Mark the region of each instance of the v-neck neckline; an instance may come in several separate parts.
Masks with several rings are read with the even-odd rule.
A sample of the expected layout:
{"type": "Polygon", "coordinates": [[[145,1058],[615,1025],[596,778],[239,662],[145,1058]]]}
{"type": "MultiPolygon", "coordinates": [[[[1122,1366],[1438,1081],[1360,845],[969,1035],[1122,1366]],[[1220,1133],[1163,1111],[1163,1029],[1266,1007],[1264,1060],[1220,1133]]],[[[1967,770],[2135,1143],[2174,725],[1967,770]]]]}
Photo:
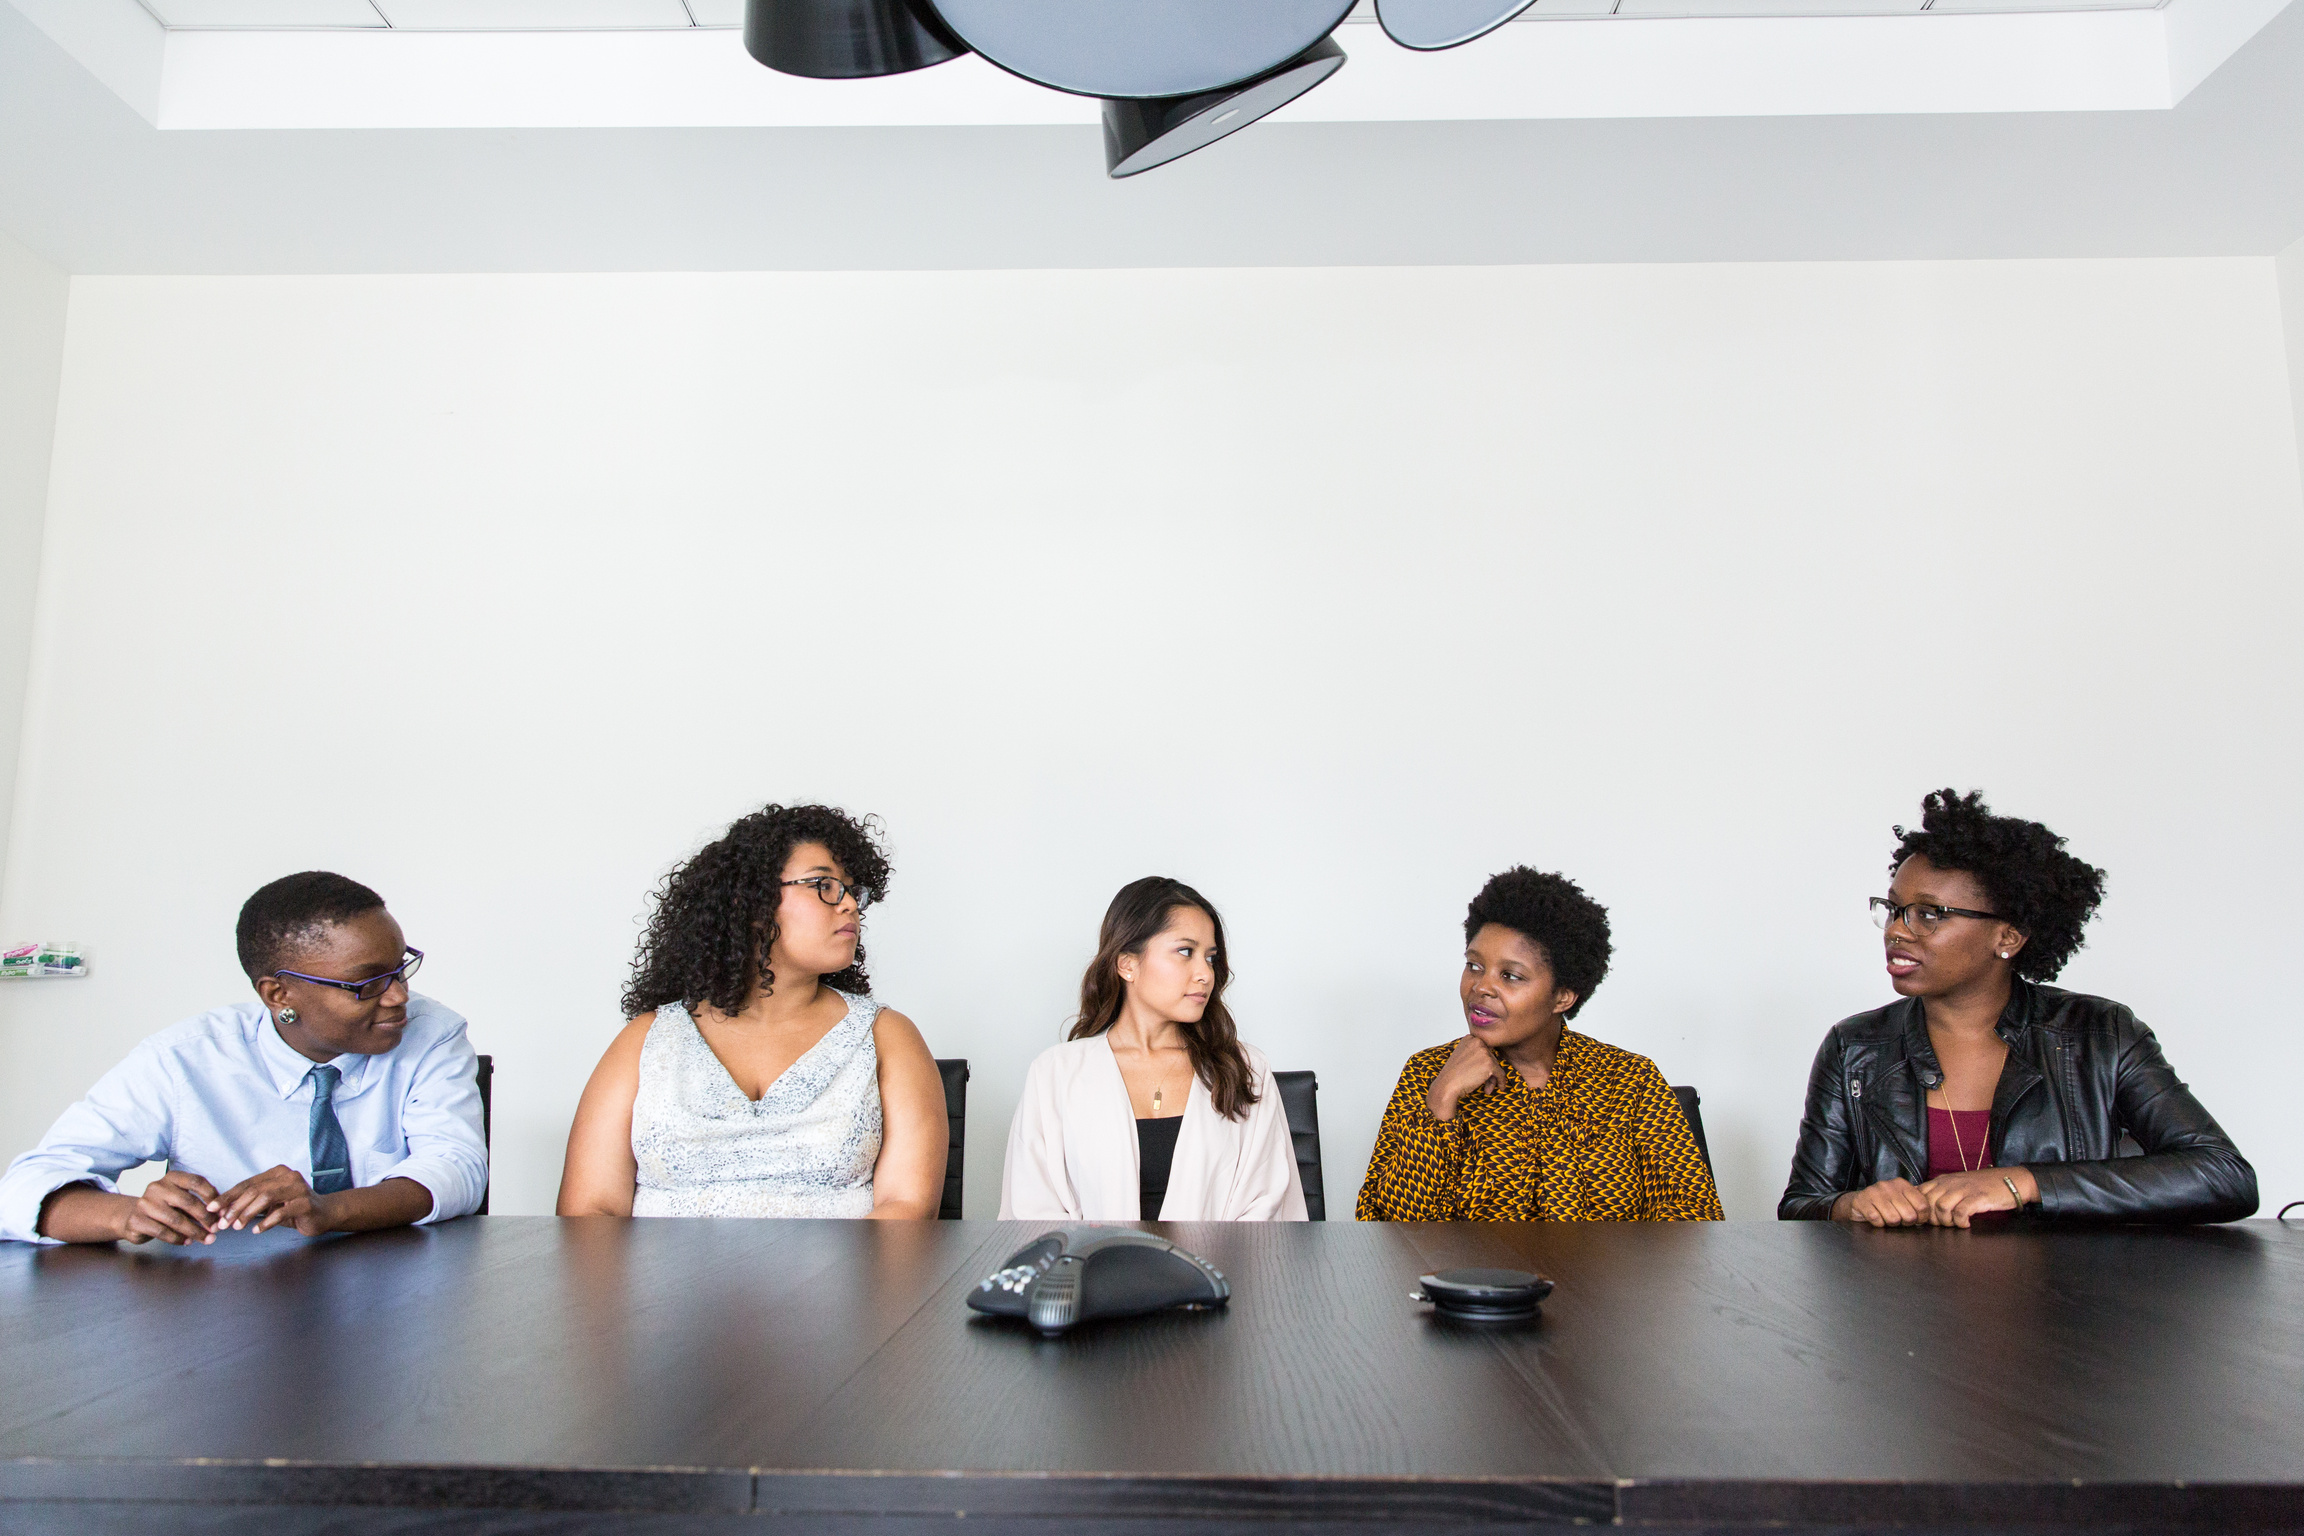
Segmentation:
{"type": "Polygon", "coordinates": [[[692,1011],[682,1009],[698,1044],[715,1063],[727,1088],[737,1102],[757,1112],[799,1068],[828,1044],[850,1021],[856,1013],[854,1000],[835,989],[828,989],[843,1000],[845,1007],[842,1016],[763,1088],[761,1095],[755,1099],[746,1094],[726,1063],[710,1045],[692,1011]]]}
{"type": "MultiPolygon", "coordinates": [[[[1120,1069],[1116,1053],[1112,1050],[1108,1030],[1095,1037],[1105,1050],[1107,1060],[1110,1064],[1123,1101],[1128,1105],[1131,1120],[1136,1119],[1134,1102],[1124,1073],[1120,1069]]],[[[1182,1119],[1189,1107],[1194,1093],[1200,1087],[1196,1071],[1187,1075],[1181,1101],[1174,1114],[1161,1114],[1151,1118],[1162,1121],[1182,1119]]]]}

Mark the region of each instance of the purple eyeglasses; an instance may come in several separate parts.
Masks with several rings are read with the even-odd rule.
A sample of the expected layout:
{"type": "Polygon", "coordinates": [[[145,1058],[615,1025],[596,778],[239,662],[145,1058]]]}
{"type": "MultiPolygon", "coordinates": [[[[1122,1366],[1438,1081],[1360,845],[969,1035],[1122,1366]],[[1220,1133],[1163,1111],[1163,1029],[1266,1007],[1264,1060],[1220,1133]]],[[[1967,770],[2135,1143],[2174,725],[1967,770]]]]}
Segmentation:
{"type": "Polygon", "coordinates": [[[358,982],[349,982],[281,969],[271,974],[277,977],[291,977],[315,984],[348,991],[361,1001],[374,1000],[387,992],[395,981],[406,981],[417,973],[424,958],[423,951],[410,947],[405,950],[406,957],[400,966],[358,982]]]}

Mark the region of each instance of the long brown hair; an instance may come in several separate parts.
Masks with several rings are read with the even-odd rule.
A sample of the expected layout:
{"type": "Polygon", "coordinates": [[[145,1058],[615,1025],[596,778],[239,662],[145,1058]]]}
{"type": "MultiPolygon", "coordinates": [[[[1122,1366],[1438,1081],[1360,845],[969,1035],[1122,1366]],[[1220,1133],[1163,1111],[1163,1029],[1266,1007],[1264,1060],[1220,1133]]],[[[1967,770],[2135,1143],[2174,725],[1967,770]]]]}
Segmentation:
{"type": "Polygon", "coordinates": [[[1207,916],[1215,932],[1213,983],[1208,1002],[1198,1022],[1178,1022],[1195,1073],[1221,1115],[1239,1121],[1257,1100],[1254,1076],[1222,996],[1230,978],[1228,952],[1222,921],[1214,906],[1192,888],[1170,877],[1145,877],[1122,887],[1103,918],[1098,950],[1083,977],[1079,1017],[1067,1038],[1076,1042],[1106,1033],[1120,1018],[1128,990],[1116,966],[1119,955],[1139,953],[1166,928],[1171,914],[1181,907],[1195,907],[1207,916]]]}

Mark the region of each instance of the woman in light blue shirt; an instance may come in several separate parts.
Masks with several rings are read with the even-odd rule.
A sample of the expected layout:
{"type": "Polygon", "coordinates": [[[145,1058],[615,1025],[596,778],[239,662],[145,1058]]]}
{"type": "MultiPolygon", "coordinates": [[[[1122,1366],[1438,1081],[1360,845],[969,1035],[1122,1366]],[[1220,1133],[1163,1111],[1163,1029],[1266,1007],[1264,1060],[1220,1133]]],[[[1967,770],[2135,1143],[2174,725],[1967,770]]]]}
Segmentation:
{"type": "Polygon", "coordinates": [[[199,1014],[143,1041],[0,1177],[0,1239],[39,1242],[213,1243],[220,1231],[290,1226],[307,1235],[438,1221],[477,1209],[487,1185],[487,1160],[472,1052],[461,1016],[408,990],[421,959],[375,892],[338,874],[310,871],[267,884],[242,907],[237,930],[239,957],[259,1000],[199,1014]],[[155,1159],[170,1166],[139,1198],[117,1192],[118,1175],[155,1159]]]}

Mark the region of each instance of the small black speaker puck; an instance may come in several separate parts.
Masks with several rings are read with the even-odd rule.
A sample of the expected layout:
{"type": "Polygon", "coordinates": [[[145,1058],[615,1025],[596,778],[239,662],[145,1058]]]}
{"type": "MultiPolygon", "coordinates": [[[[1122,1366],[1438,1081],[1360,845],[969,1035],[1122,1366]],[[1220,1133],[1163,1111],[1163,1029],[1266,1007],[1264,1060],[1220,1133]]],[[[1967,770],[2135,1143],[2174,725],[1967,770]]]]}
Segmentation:
{"type": "Polygon", "coordinates": [[[1555,1288],[1552,1281],[1534,1273],[1506,1269],[1469,1268],[1448,1270],[1420,1277],[1421,1291],[1411,1299],[1430,1301],[1441,1316],[1463,1321],[1505,1323],[1533,1320],[1542,1301],[1555,1288]]]}

